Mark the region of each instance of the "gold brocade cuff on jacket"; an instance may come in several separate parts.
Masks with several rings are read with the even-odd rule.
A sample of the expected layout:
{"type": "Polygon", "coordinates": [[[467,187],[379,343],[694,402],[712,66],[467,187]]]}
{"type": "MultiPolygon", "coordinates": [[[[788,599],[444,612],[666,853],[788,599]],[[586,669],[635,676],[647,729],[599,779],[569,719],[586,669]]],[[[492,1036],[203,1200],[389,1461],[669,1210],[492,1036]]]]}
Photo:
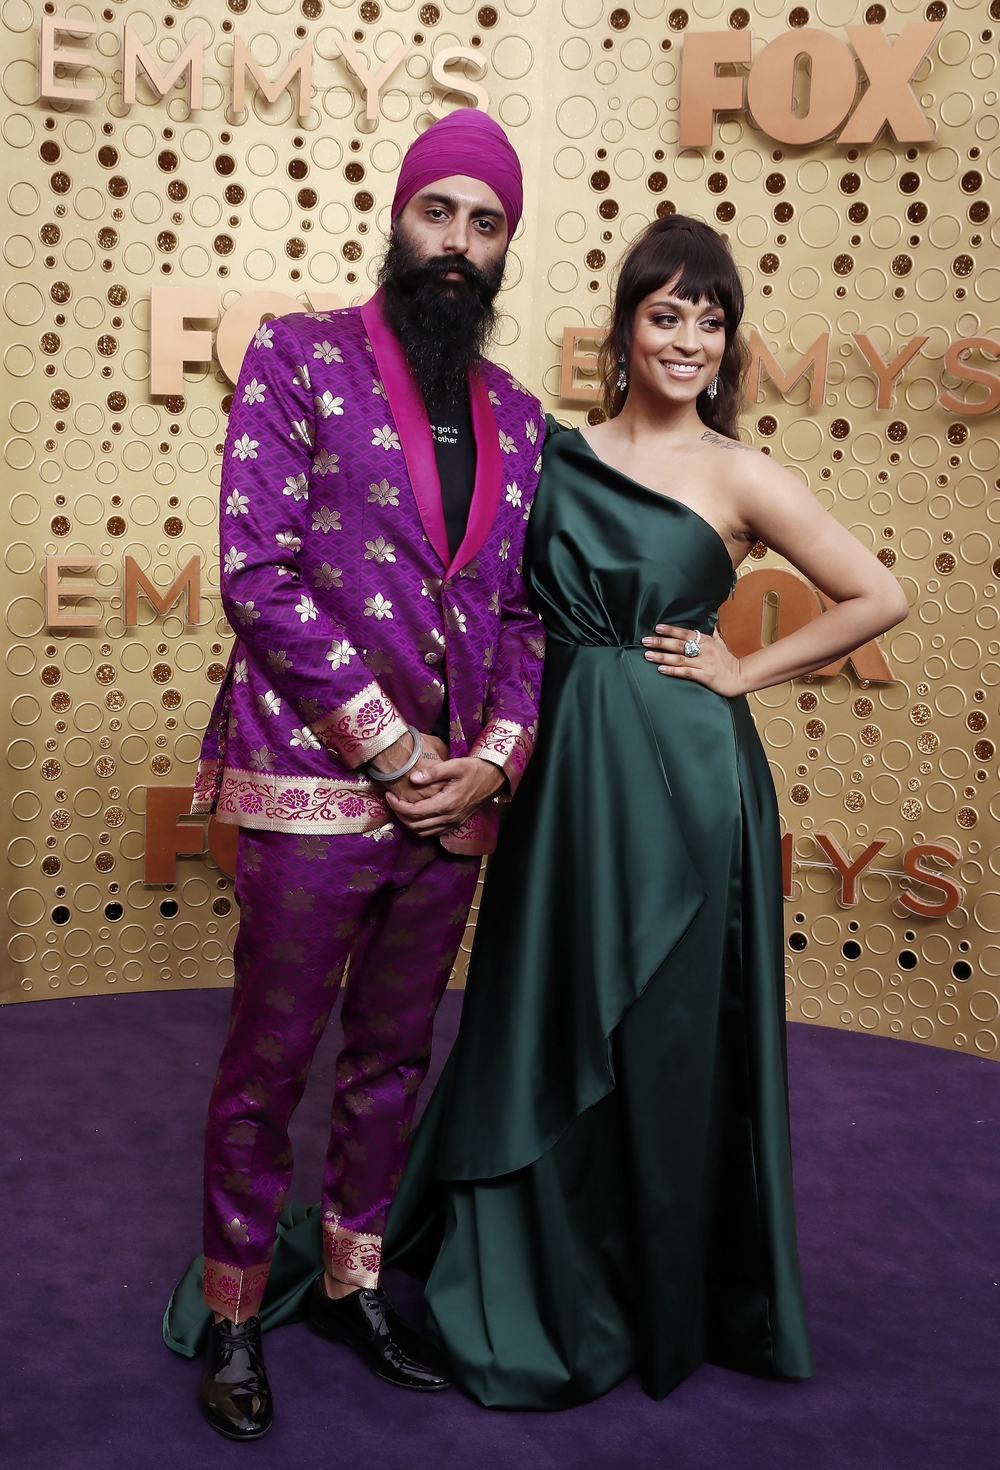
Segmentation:
{"type": "Polygon", "coordinates": [[[457,856],[479,857],[491,854],[496,848],[499,824],[499,802],[495,799],[476,811],[457,828],[439,837],[441,848],[457,856]]]}
{"type": "Polygon", "coordinates": [[[469,751],[469,756],[481,758],[499,766],[507,776],[511,795],[515,791],[533,750],[534,742],[534,731],[513,721],[493,717],[483,728],[476,737],[469,751]]]}
{"type": "Polygon", "coordinates": [[[408,726],[392,702],[377,683],[373,681],[348,701],[310,725],[313,734],[327,747],[333,750],[350,770],[371,760],[407,732],[408,726]]]}
{"type": "Polygon", "coordinates": [[[206,1258],[204,1263],[203,1292],[205,1301],[209,1308],[232,1321],[239,1324],[258,1314],[269,1275],[270,1261],[248,1267],[241,1267],[206,1258]]]}
{"type": "Polygon", "coordinates": [[[190,810],[191,815],[206,815],[214,812],[218,798],[222,777],[222,762],[216,758],[206,759],[199,760],[190,810]]]}

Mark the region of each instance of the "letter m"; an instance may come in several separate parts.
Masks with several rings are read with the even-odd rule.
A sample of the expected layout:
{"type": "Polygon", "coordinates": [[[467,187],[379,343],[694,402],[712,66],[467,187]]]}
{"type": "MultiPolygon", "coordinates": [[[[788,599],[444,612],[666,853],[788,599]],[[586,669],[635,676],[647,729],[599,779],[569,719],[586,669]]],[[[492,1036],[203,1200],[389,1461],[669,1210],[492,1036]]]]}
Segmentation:
{"type": "Polygon", "coordinates": [[[808,372],[812,373],[810,404],[817,408],[825,403],[830,337],[829,333],[823,333],[803,354],[797,363],[786,374],[755,327],[750,334],[750,363],[747,380],[746,402],[760,402],[762,373],[765,369],[780,393],[785,394],[808,372]]]}
{"type": "Polygon", "coordinates": [[[185,607],[186,620],[189,624],[198,622],[200,615],[200,556],[196,555],[191,558],[171,584],[162,592],[150,581],[132,556],[126,555],[124,561],[124,621],[128,628],[137,625],[138,594],[141,589],[159,615],[165,615],[184,593],[186,597],[185,607]]]}
{"type": "Polygon", "coordinates": [[[141,66],[153,90],[160,98],[164,97],[182,75],[187,71],[187,100],[190,111],[202,108],[204,35],[199,32],[180,53],[165,74],[161,72],[130,24],[126,23],[124,29],[122,100],[125,106],[136,104],[137,70],[141,66]]]}
{"type": "Polygon", "coordinates": [[[294,78],[298,75],[298,92],[297,115],[300,119],[306,118],[310,110],[311,72],[312,62],[312,41],[305,42],[292,58],[284,72],[272,83],[254,59],[242,37],[236,36],[234,40],[232,108],[235,114],[244,112],[246,73],[253,78],[268,103],[275,104],[284,90],[291,85],[294,78]]]}

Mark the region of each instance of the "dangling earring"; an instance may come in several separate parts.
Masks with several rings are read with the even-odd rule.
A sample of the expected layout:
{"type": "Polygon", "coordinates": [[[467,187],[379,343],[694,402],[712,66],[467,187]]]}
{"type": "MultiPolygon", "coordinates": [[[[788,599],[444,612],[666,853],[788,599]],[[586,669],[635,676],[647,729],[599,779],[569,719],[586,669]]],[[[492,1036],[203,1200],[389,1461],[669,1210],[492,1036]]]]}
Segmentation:
{"type": "Polygon", "coordinates": [[[620,357],[618,361],[619,373],[618,372],[617,387],[618,391],[625,392],[628,386],[628,375],[626,369],[626,362],[624,357],[620,357]]]}
{"type": "Polygon", "coordinates": [[[718,375],[716,375],[708,386],[706,391],[708,396],[713,400],[717,397],[718,392],[719,380],[718,375]]]}

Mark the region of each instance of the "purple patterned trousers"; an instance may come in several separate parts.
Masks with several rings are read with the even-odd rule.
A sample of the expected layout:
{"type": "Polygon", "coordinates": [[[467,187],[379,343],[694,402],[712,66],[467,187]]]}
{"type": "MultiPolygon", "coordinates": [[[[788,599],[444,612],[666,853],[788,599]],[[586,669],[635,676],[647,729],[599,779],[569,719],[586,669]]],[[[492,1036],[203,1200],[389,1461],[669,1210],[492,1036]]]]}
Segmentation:
{"type": "Polygon", "coordinates": [[[204,1237],[206,1302],[212,1309],[238,1322],[259,1311],[274,1243],[276,1221],[287,1197],[293,1161],[287,1125],[303,1093],[310,1065],[349,966],[341,1013],[345,1044],[338,1061],[322,1201],[325,1264],[335,1279],[359,1286],[377,1286],[385,1216],[403,1172],[416,1094],[428,1068],[434,1015],[448,981],[477,884],[480,859],[458,857],[396,825],[372,834],[323,836],[240,830],[236,885],[242,915],[234,954],[236,972],[230,1029],[210,1101],[206,1136],[204,1237]]]}

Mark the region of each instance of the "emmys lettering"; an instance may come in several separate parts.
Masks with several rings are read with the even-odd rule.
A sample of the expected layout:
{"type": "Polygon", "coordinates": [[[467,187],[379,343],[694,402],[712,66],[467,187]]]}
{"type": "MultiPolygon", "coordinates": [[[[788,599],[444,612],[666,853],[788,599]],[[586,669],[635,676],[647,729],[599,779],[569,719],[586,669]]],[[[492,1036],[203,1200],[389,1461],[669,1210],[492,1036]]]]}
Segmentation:
{"type": "Polygon", "coordinates": [[[858,883],[865,871],[900,880],[899,903],[912,914],[928,918],[942,918],[964,903],[965,891],[962,885],[938,870],[933,864],[949,868],[961,862],[963,854],[957,844],[934,842],[919,842],[904,851],[901,868],[871,867],[873,861],[887,845],[887,839],[874,839],[853,861],[830,833],[818,830],[809,834],[829,861],[800,859],[796,856],[794,835],[788,831],[781,841],[784,898],[793,898],[792,873],[798,870],[831,870],[840,876],[838,903],[841,908],[854,907],[858,901],[858,883]],[[931,896],[922,896],[913,890],[914,885],[931,890],[931,896]]]}
{"type": "MultiPolygon", "coordinates": [[[[58,630],[100,627],[103,618],[98,599],[111,590],[94,581],[66,574],[92,574],[104,559],[94,554],[47,554],[44,563],[45,627],[58,630]]],[[[196,553],[173,578],[166,563],[154,570],[151,581],[132,555],[124,556],[121,616],[126,628],[138,625],[138,597],[141,590],[159,616],[164,616],[184,597],[186,624],[199,625],[200,619],[201,555],[196,553]]]]}
{"type": "MultiPolygon", "coordinates": [[[[1000,409],[1000,374],[966,360],[970,353],[980,353],[991,363],[1000,359],[1000,341],[986,336],[962,337],[951,342],[943,355],[942,390],[937,403],[949,412],[973,417],[988,414],[1000,409]],[[986,390],[986,396],[974,401],[959,397],[954,390],[962,383],[976,384],[986,390]]],[[[786,370],[756,327],[748,335],[751,357],[745,398],[750,405],[763,398],[762,378],[765,372],[782,395],[789,393],[804,377],[810,377],[810,405],[817,408],[825,403],[832,334],[823,332],[786,370]]],[[[565,327],[561,352],[560,398],[564,403],[594,404],[602,395],[596,376],[597,350],[604,334],[591,328],[565,327]]],[[[904,372],[931,338],[927,332],[883,352],[869,331],[856,331],[850,335],[878,384],[876,407],[880,412],[893,409],[896,390],[904,372]]]]}
{"type": "MultiPolygon", "coordinates": [[[[162,72],[130,21],[124,21],[122,39],[121,102],[128,107],[142,101],[138,94],[138,74],[141,70],[156,103],[175,87],[183,87],[191,112],[203,107],[204,50],[207,38],[199,31],[162,72]]],[[[86,38],[98,29],[97,21],[75,17],[43,16],[39,34],[39,96],[45,101],[93,102],[98,92],[87,86],[85,77],[69,84],[69,73],[94,67],[94,58],[89,50],[65,48],[65,37],[86,38]]],[[[312,41],[305,41],[278,77],[269,79],[241,36],[233,37],[231,108],[236,115],[245,112],[248,76],[269,103],[275,103],[286,88],[295,85],[298,119],[309,115],[314,58],[312,41]]],[[[337,41],[340,57],[362,90],[367,121],[377,119],[380,92],[414,48],[409,42],[396,47],[374,72],[362,56],[346,39],[337,41]]],[[[441,90],[466,97],[473,106],[488,108],[488,93],[461,71],[449,70],[460,63],[476,67],[482,76],[486,62],[474,51],[459,46],[440,49],[430,61],[430,78],[441,90]]],[[[427,109],[434,117],[443,117],[448,110],[440,100],[430,102],[427,109]]]]}
{"type": "MultiPolygon", "coordinates": [[[[786,832],[781,842],[783,893],[786,900],[793,898],[793,874],[816,870],[834,871],[839,877],[838,907],[850,908],[858,904],[858,887],[865,873],[896,879],[899,884],[898,902],[910,913],[925,918],[943,918],[964,903],[965,891],[962,885],[939,870],[961,864],[963,853],[956,843],[920,842],[904,850],[901,867],[871,866],[888,843],[883,839],[873,840],[854,860],[845,852],[832,834],[820,830],[809,834],[829,861],[801,858],[796,854],[794,833],[786,832]]],[[[177,881],[177,858],[212,856],[224,873],[234,874],[237,828],[220,823],[215,819],[189,815],[195,788],[188,786],[149,786],[146,790],[144,881],[147,886],[170,886],[177,881]]]]}

